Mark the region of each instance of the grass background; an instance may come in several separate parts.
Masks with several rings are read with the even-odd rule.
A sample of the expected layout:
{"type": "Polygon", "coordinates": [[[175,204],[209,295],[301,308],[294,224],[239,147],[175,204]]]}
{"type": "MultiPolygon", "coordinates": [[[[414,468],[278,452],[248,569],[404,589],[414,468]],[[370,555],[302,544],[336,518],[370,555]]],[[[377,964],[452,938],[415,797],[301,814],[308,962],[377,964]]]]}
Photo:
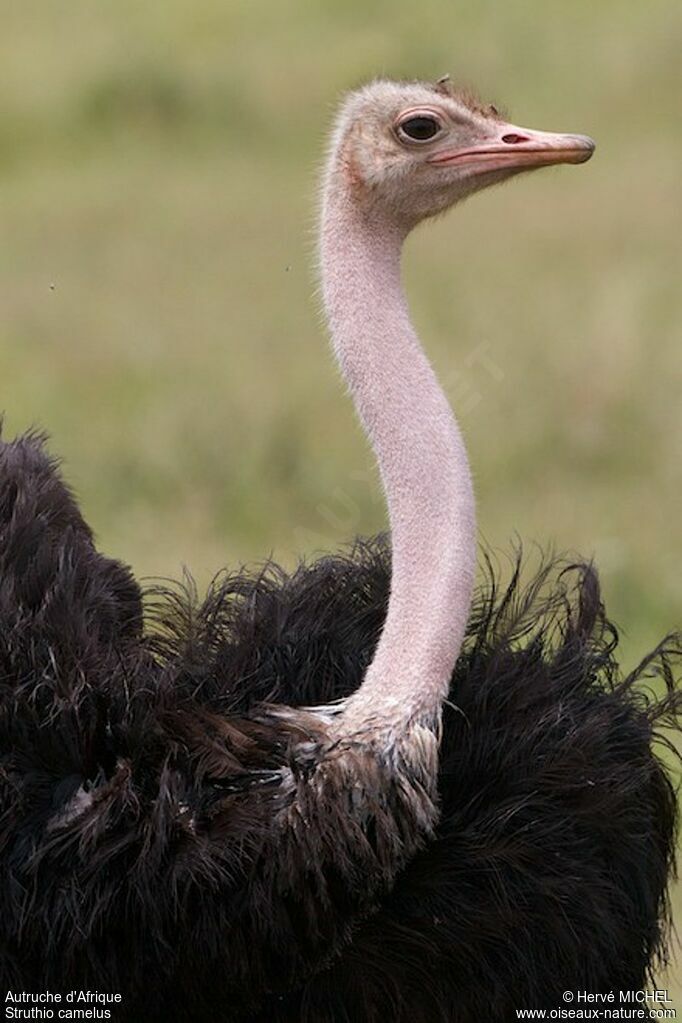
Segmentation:
{"type": "MultiPolygon", "coordinates": [[[[104,550],[131,563],[139,575],[177,575],[186,563],[203,584],[219,566],[272,554],[284,561],[385,525],[372,463],[328,355],[313,290],[314,214],[312,201],[326,126],[339,92],[378,74],[434,78],[447,71],[510,109],[520,124],[589,133],[599,141],[597,155],[587,167],[549,170],[477,198],[449,218],[416,233],[406,254],[406,277],[416,323],[463,421],[475,469],[482,535],[503,548],[512,534],[596,555],[611,613],[623,630],[623,659],[628,665],[682,619],[680,480],[682,463],[682,290],[680,286],[680,119],[682,8],[675,0],[600,0],[453,3],[448,0],[250,0],[70,0],[9,0],[3,5],[0,61],[0,381],[8,435],[36,422],[48,428],[104,550]]],[[[671,996],[682,1007],[680,981],[672,977],[671,996]]]]}

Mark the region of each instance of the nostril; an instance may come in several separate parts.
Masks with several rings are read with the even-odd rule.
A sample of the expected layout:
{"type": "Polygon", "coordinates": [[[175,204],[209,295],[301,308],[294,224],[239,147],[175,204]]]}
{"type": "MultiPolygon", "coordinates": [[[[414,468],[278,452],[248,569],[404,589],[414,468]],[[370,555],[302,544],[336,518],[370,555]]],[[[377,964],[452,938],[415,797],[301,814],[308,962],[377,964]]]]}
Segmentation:
{"type": "Polygon", "coordinates": [[[510,133],[512,134],[506,134],[501,138],[504,143],[515,145],[520,143],[529,141],[528,137],[518,134],[510,133]]]}

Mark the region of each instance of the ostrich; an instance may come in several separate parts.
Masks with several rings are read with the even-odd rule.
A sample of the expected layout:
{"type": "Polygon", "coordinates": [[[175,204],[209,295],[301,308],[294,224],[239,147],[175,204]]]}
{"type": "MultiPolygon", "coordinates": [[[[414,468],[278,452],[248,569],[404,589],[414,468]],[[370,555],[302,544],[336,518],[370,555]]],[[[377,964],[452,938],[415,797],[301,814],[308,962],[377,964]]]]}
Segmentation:
{"type": "Polygon", "coordinates": [[[41,434],[28,433],[0,447],[0,975],[14,1007],[40,992],[84,992],[116,1021],[297,1021],[308,1023],[508,1021],[517,1008],[558,1008],[563,990],[601,992],[641,989],[666,951],[667,883],[672,870],[676,811],[671,780],[652,750],[662,725],[677,722],[676,639],[670,636],[632,674],[621,676],[615,658],[617,635],[604,613],[594,568],[547,559],[524,584],[520,556],[503,584],[490,557],[475,593],[476,530],[471,478],[461,433],[410,322],[400,282],[400,246],[412,227],[478,191],[528,169],[587,160],[595,147],[588,137],[521,129],[441,80],[436,84],[377,81],[348,95],[336,122],[324,177],[320,252],[324,299],[334,350],[379,465],[391,533],[286,573],[274,565],[217,577],[201,603],[189,587],[162,585],[143,594],[126,566],[102,556],[41,434]],[[662,698],[638,683],[654,674],[667,683],[662,698]]]}

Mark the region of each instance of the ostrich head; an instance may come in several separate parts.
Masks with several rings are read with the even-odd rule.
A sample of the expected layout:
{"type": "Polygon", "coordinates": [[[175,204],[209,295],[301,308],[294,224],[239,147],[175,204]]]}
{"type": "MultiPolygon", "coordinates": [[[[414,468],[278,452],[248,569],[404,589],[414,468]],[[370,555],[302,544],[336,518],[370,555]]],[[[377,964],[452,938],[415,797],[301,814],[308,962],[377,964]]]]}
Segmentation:
{"type": "Polygon", "coordinates": [[[322,292],[334,350],[378,462],[388,506],[392,546],[391,592],[384,628],[361,687],[348,702],[342,719],[347,731],[370,731],[382,717],[388,735],[400,732],[397,721],[437,721],[468,620],[476,559],[475,501],[462,435],[412,326],[401,281],[400,258],[403,237],[420,221],[446,210],[470,194],[525,170],[557,163],[584,163],[595,147],[586,136],[533,131],[506,122],[492,106],[487,108],[442,80],[435,84],[378,80],[351,93],[342,105],[332,137],[323,190],[320,231],[320,261],[322,292]]]}
{"type": "Polygon", "coordinates": [[[352,188],[354,201],[376,212],[382,212],[408,230],[422,219],[438,214],[474,192],[526,170],[561,163],[582,163],[591,157],[595,145],[588,136],[545,132],[519,127],[504,120],[493,106],[484,106],[465,93],[455,90],[445,78],[434,84],[377,81],[350,94],[340,113],[332,142],[332,168],[344,173],[352,188]]]}

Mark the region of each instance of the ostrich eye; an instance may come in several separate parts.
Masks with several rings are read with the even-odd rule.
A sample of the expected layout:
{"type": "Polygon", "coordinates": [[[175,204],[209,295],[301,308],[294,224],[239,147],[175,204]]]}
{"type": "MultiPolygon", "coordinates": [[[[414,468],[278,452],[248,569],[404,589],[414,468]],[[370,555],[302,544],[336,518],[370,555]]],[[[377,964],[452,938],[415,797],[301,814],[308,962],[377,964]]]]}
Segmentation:
{"type": "Polygon", "coordinates": [[[434,138],[441,130],[441,124],[435,117],[424,115],[415,115],[403,121],[398,125],[396,130],[399,137],[414,142],[425,142],[434,138]]]}

